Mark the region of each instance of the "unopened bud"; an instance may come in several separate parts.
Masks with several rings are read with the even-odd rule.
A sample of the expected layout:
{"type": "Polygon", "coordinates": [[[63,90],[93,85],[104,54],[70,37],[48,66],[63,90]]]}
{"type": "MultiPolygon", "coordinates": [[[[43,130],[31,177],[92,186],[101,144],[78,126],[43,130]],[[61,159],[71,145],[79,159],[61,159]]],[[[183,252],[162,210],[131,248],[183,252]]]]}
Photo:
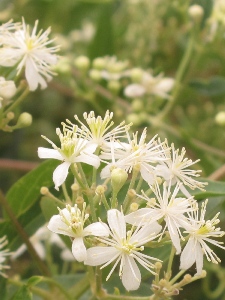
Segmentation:
{"type": "Polygon", "coordinates": [[[185,282],[187,283],[191,282],[192,278],[193,277],[189,274],[186,274],[184,277],[185,282]]]}
{"type": "Polygon", "coordinates": [[[100,185],[96,187],[95,193],[98,195],[103,195],[105,192],[105,186],[101,185],[100,185]]]}
{"type": "Polygon", "coordinates": [[[77,192],[80,188],[80,187],[77,183],[73,183],[71,186],[71,190],[74,192],[77,192]]]}
{"type": "Polygon", "coordinates": [[[125,183],[128,177],[128,175],[126,171],[122,169],[118,168],[116,168],[111,171],[111,179],[112,187],[115,193],[118,193],[119,191],[125,183]]]}
{"type": "Polygon", "coordinates": [[[218,113],[217,114],[215,117],[215,122],[219,125],[224,126],[225,124],[225,111],[222,111],[218,113]]]}
{"type": "Polygon", "coordinates": [[[132,198],[136,197],[136,191],[133,189],[129,189],[128,193],[127,193],[130,199],[131,198],[132,200],[132,198]]]}
{"type": "Polygon", "coordinates": [[[42,195],[47,195],[49,193],[49,189],[46,187],[41,187],[40,192],[42,195]]]}
{"type": "Polygon", "coordinates": [[[136,203],[132,203],[130,206],[130,211],[133,212],[138,210],[139,205],[136,203]]]}
{"type": "Polygon", "coordinates": [[[88,69],[90,65],[90,61],[88,57],[84,56],[80,56],[76,58],[74,62],[75,66],[80,70],[83,70],[84,71],[88,69]]]}
{"type": "Polygon", "coordinates": [[[5,80],[5,78],[4,77],[0,77],[0,97],[3,97],[5,99],[11,99],[15,94],[17,90],[16,86],[15,85],[14,81],[10,80],[9,81],[5,80]]]}
{"type": "Polygon", "coordinates": [[[16,126],[18,128],[26,127],[31,125],[32,123],[32,115],[26,112],[25,112],[21,114],[18,119],[16,126]]]}
{"type": "Polygon", "coordinates": [[[79,196],[78,198],[77,196],[76,202],[75,200],[76,204],[78,204],[79,206],[84,203],[84,201],[83,197],[79,196]]]}
{"type": "Polygon", "coordinates": [[[116,94],[118,93],[121,87],[121,85],[119,81],[115,80],[110,80],[112,81],[109,81],[107,86],[110,91],[116,94]]]}
{"type": "Polygon", "coordinates": [[[143,75],[143,70],[139,68],[133,68],[130,72],[130,77],[132,81],[136,83],[140,83],[142,79],[143,75]]]}
{"type": "Polygon", "coordinates": [[[8,112],[10,113],[7,113],[6,117],[9,121],[13,119],[14,119],[15,115],[13,112],[8,112]]]}
{"type": "Polygon", "coordinates": [[[203,7],[197,4],[193,4],[195,5],[191,5],[188,10],[189,15],[194,22],[196,23],[200,23],[203,17],[204,13],[203,7]]]}
{"type": "Polygon", "coordinates": [[[128,115],[126,119],[126,120],[128,123],[132,123],[134,126],[138,126],[142,124],[142,120],[140,119],[139,115],[135,113],[132,113],[128,115]]]}
{"type": "Polygon", "coordinates": [[[89,76],[93,81],[98,82],[102,79],[101,72],[99,70],[95,69],[91,69],[89,72],[89,76]]]}
{"type": "Polygon", "coordinates": [[[95,58],[93,61],[93,68],[100,70],[104,69],[106,65],[106,62],[104,58],[98,57],[100,58],[95,58]]]}
{"type": "Polygon", "coordinates": [[[143,101],[141,99],[137,98],[133,100],[131,106],[134,112],[139,112],[143,110],[144,108],[143,101]]]}

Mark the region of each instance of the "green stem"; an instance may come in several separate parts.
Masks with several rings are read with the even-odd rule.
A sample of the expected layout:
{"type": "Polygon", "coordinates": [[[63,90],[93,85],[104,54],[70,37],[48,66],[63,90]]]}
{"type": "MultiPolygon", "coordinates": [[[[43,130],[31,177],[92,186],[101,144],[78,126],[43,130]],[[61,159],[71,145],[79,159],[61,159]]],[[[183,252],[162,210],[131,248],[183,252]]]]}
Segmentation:
{"type": "Polygon", "coordinates": [[[0,202],[4,208],[6,212],[11,220],[14,227],[26,245],[29,252],[32,257],[36,263],[37,266],[41,273],[46,276],[50,276],[50,273],[44,262],[41,259],[34,248],[29,239],[29,237],[17,219],[10,206],[4,196],[2,192],[0,190],[0,202]]]}
{"type": "Polygon", "coordinates": [[[74,165],[75,164],[71,164],[71,169],[73,174],[75,178],[79,184],[83,189],[87,189],[86,188],[84,184],[79,176],[79,175],[74,165]]]}
{"type": "Polygon", "coordinates": [[[167,274],[169,277],[170,278],[172,274],[172,265],[175,253],[175,251],[176,251],[174,246],[172,245],[169,259],[167,269],[167,274]]]}
{"type": "Polygon", "coordinates": [[[63,183],[62,186],[63,193],[66,201],[67,203],[71,203],[71,200],[68,194],[67,189],[65,183],[63,183]]]}
{"type": "Polygon", "coordinates": [[[167,103],[163,110],[158,114],[157,119],[159,120],[163,120],[170,112],[174,106],[177,100],[180,88],[181,83],[183,79],[185,73],[188,67],[189,67],[190,61],[192,57],[194,48],[196,35],[195,28],[193,28],[192,33],[189,39],[188,44],[187,46],[181,62],[178,68],[176,75],[174,88],[172,92],[171,98],[167,103]]]}
{"type": "Polygon", "coordinates": [[[134,187],[136,179],[139,173],[139,168],[138,170],[134,167],[133,169],[132,176],[130,184],[128,188],[127,194],[124,201],[123,205],[123,209],[124,213],[126,213],[129,207],[130,203],[130,199],[128,193],[128,191],[132,189],[134,187]]]}
{"type": "Polygon", "coordinates": [[[29,93],[30,92],[28,86],[24,91],[12,104],[13,105],[11,105],[4,111],[4,115],[7,115],[7,113],[13,111],[13,109],[23,102],[23,101],[29,93]]]}
{"type": "Polygon", "coordinates": [[[58,282],[51,278],[44,277],[43,276],[42,281],[48,283],[57,287],[60,291],[66,298],[66,299],[71,300],[73,300],[74,299],[58,282]]]}
{"type": "Polygon", "coordinates": [[[172,280],[170,280],[170,284],[172,285],[187,271],[185,270],[181,270],[177,275],[172,278],[172,280]]]}

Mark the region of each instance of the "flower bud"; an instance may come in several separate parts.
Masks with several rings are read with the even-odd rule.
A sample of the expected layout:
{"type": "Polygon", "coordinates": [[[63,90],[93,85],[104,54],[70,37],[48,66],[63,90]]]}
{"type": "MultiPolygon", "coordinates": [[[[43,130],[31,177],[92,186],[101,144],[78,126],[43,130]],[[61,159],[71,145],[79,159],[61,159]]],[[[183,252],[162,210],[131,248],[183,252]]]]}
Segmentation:
{"type": "Polygon", "coordinates": [[[191,5],[188,10],[189,15],[194,22],[195,23],[200,23],[203,17],[204,13],[203,7],[197,4],[193,4],[195,5],[191,5]]]}
{"type": "Polygon", "coordinates": [[[130,211],[133,212],[138,210],[139,205],[138,204],[134,202],[134,204],[133,202],[130,206],[130,211]]]}
{"type": "Polygon", "coordinates": [[[7,81],[6,81],[4,77],[0,77],[0,97],[4,98],[5,99],[11,99],[15,94],[17,90],[16,86],[15,85],[14,81],[11,80],[7,81]]]}
{"type": "Polygon", "coordinates": [[[132,81],[136,83],[140,83],[142,79],[143,75],[143,70],[139,68],[133,68],[130,72],[130,77],[132,81]]]}
{"type": "Polygon", "coordinates": [[[18,119],[16,126],[16,128],[21,128],[29,126],[32,124],[32,115],[26,112],[25,112],[21,114],[18,119]]]}
{"type": "Polygon", "coordinates": [[[80,56],[76,58],[74,62],[75,66],[80,70],[85,71],[89,68],[90,64],[90,61],[88,57],[84,56],[80,56]]]}
{"type": "Polygon", "coordinates": [[[93,68],[100,70],[104,69],[106,65],[106,62],[104,58],[98,57],[100,58],[95,58],[93,61],[93,68]]]}
{"type": "Polygon", "coordinates": [[[217,114],[215,117],[215,121],[218,125],[223,126],[225,125],[225,111],[222,111],[218,113],[217,114]]]}
{"type": "Polygon", "coordinates": [[[143,110],[144,110],[144,108],[143,101],[141,99],[137,98],[135,99],[134,99],[131,105],[134,112],[139,112],[143,110]]]}
{"type": "Polygon", "coordinates": [[[115,193],[118,193],[119,191],[125,183],[128,177],[128,175],[126,171],[122,169],[118,168],[116,168],[111,171],[111,181],[112,187],[115,193]]]}
{"type": "Polygon", "coordinates": [[[101,72],[99,70],[95,69],[91,69],[89,72],[89,76],[93,81],[98,82],[102,79],[101,72]]]}
{"type": "Polygon", "coordinates": [[[121,85],[119,81],[115,80],[110,80],[112,81],[109,81],[107,86],[109,90],[115,94],[117,94],[119,91],[121,87],[121,85]]]}

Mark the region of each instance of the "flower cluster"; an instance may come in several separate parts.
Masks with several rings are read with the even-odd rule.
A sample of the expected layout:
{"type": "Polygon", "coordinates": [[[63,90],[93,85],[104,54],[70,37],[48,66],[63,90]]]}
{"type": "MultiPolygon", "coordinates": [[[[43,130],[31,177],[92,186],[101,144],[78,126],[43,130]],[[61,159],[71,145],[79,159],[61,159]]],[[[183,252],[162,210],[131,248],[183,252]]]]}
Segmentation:
{"type": "Polygon", "coordinates": [[[25,22],[23,18],[21,23],[14,23],[11,21],[0,26],[0,66],[11,67],[16,66],[17,71],[17,75],[21,74],[23,70],[30,90],[33,91],[37,89],[38,85],[40,85],[42,89],[46,88],[47,82],[51,80],[54,73],[50,68],[57,63],[57,55],[54,53],[59,50],[58,46],[47,47],[54,41],[49,39],[48,36],[51,30],[50,28],[43,32],[43,30],[37,31],[38,21],[36,21],[34,27],[31,32],[29,25],[28,27],[25,22]]]}
{"type": "Polygon", "coordinates": [[[78,125],[68,120],[63,124],[63,132],[58,127],[56,131],[62,147],[58,147],[48,139],[44,137],[53,147],[53,149],[39,147],[38,152],[40,158],[54,158],[62,161],[53,174],[53,180],[57,190],[65,182],[70,168],[74,176],[74,184],[76,188],[76,197],[63,209],[59,209],[59,214],[52,217],[47,227],[53,232],[69,236],[72,241],[72,252],[76,260],[90,266],[100,266],[104,268],[113,262],[113,266],[107,277],[107,280],[118,266],[120,277],[124,286],[128,290],[135,290],[139,288],[141,281],[141,274],[138,263],[151,273],[156,274],[156,266],[160,259],[150,255],[151,245],[161,245],[165,242],[170,242],[175,250],[176,254],[180,254],[180,269],[186,270],[196,263],[197,275],[201,275],[203,270],[203,261],[204,253],[209,261],[217,264],[220,260],[209,246],[211,244],[225,249],[215,238],[223,236],[225,232],[215,226],[219,223],[218,214],[210,220],[205,219],[207,201],[203,202],[201,210],[198,203],[191,194],[192,190],[197,189],[204,190],[206,183],[196,180],[201,170],[195,170],[190,168],[198,162],[185,157],[185,148],[180,151],[173,144],[169,146],[167,140],[162,141],[156,136],[148,140],[147,130],[145,128],[139,138],[137,133],[130,133],[131,124],[127,125],[123,122],[113,129],[112,114],[107,111],[105,117],[95,116],[94,112],[84,114],[86,125],[75,116],[78,125]],[[83,172],[82,163],[93,165],[93,173],[90,177],[83,172]],[[101,213],[97,206],[102,203],[101,213]]]}

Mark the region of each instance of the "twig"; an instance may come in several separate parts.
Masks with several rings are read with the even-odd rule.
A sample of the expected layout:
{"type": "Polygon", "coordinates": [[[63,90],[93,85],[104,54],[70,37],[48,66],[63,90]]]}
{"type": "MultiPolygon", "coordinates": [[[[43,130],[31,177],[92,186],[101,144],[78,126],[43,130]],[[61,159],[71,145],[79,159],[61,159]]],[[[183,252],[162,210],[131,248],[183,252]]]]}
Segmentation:
{"type": "Polygon", "coordinates": [[[223,165],[218,169],[212,173],[212,174],[208,176],[208,179],[213,180],[219,180],[223,178],[224,176],[225,178],[225,164],[223,165]]]}
{"type": "Polygon", "coordinates": [[[39,165],[39,163],[33,162],[23,161],[19,160],[7,159],[0,159],[0,169],[7,169],[23,171],[25,172],[30,171],[35,168],[39,165]]]}

